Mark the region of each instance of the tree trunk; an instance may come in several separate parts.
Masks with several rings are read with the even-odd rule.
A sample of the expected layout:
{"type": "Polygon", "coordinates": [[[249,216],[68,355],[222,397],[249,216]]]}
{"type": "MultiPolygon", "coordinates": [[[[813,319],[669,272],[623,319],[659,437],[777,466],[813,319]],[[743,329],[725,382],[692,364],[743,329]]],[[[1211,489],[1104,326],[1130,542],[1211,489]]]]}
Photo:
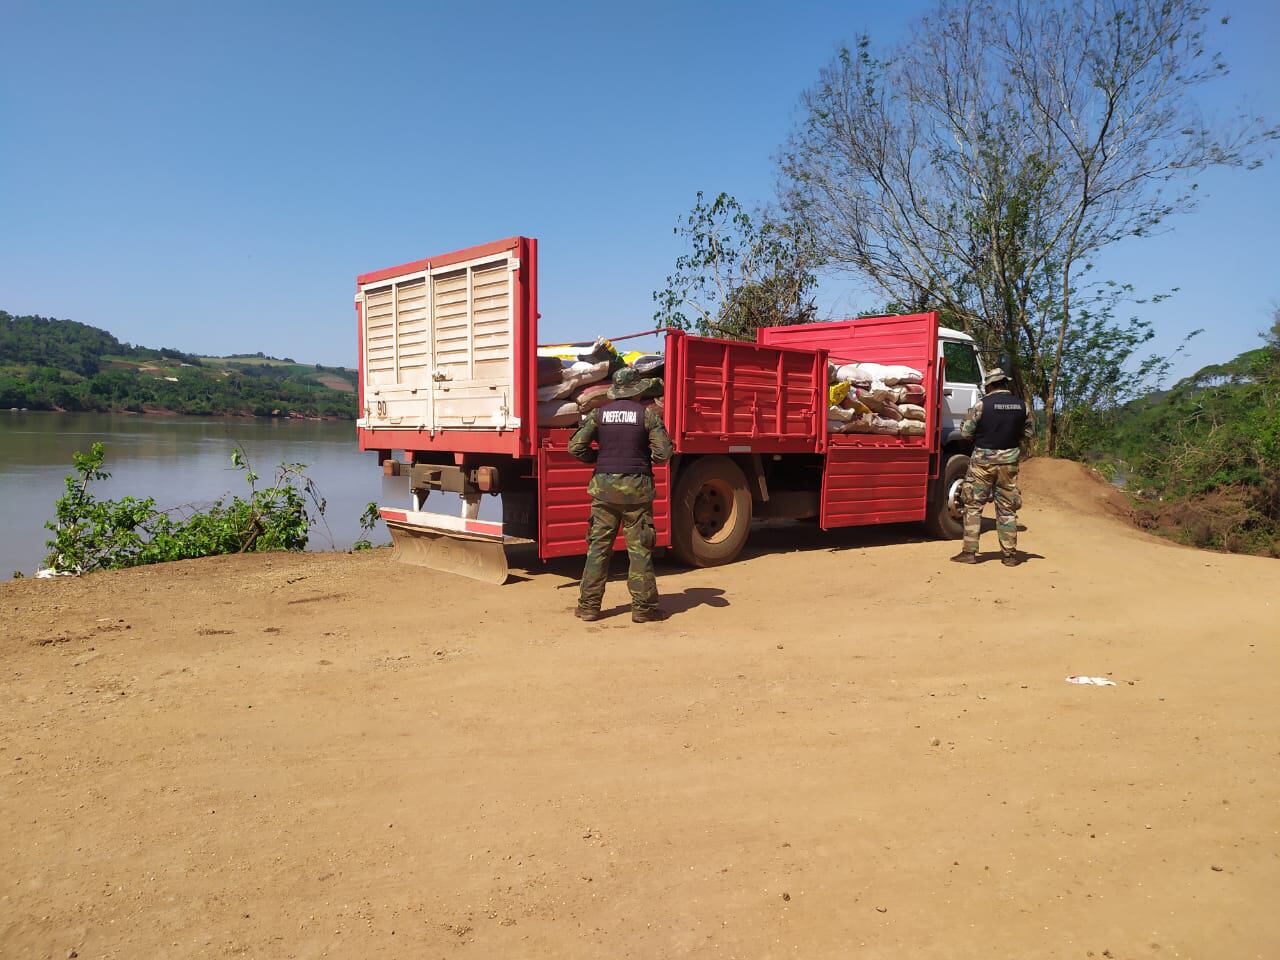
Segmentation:
{"type": "Polygon", "coordinates": [[[1070,279],[1074,253],[1069,252],[1063,264],[1062,312],[1052,371],[1048,387],[1046,402],[1046,427],[1045,450],[1046,455],[1052,456],[1056,449],[1059,424],[1055,412],[1057,390],[1070,314],[1070,279]]]}

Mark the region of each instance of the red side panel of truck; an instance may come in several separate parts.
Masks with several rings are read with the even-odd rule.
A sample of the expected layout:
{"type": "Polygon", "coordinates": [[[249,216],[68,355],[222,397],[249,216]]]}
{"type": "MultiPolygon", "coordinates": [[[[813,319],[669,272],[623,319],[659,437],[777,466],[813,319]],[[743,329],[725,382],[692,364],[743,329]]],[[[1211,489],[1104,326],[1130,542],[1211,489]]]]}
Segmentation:
{"type": "Polygon", "coordinates": [[[923,437],[904,438],[863,434],[841,434],[828,436],[820,505],[820,523],[823,528],[925,520],[928,490],[938,439],[937,314],[863,318],[841,322],[760,329],[760,342],[782,346],[827,350],[833,363],[868,362],[911,366],[921,372],[926,390],[926,429],[923,437]]]}
{"type": "MultiPolygon", "coordinates": [[[[538,550],[541,559],[583,555],[586,551],[586,539],[591,507],[587,487],[594,468],[575,459],[567,452],[567,443],[572,430],[551,431],[538,455],[538,505],[539,509],[538,550]]],[[[654,520],[658,546],[670,546],[670,490],[668,465],[659,465],[654,470],[655,497],[654,506],[654,520]]],[[[620,532],[614,549],[625,550],[625,542],[620,532]]]]}
{"type": "Polygon", "coordinates": [[[668,336],[666,376],[667,419],[677,453],[817,453],[825,420],[827,382],[825,354],[809,349],[795,349],[675,334],[668,336]]]}

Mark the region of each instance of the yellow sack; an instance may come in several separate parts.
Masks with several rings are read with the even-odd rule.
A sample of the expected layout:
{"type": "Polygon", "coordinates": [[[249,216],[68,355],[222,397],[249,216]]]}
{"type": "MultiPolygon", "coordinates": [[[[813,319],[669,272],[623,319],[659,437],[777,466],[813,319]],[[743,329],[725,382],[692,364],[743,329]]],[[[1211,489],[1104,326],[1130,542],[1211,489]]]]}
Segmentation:
{"type": "Polygon", "coordinates": [[[849,382],[840,382],[829,387],[829,402],[831,406],[840,406],[849,394],[850,386],[849,382]]]}

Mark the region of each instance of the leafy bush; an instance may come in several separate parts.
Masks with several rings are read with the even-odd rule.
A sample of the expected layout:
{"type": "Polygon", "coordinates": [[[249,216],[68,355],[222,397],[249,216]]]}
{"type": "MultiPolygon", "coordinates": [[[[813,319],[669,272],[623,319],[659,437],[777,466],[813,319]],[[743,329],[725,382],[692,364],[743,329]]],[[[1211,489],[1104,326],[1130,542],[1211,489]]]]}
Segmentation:
{"type": "Polygon", "coordinates": [[[354,543],[352,548],[354,551],[371,550],[373,545],[369,538],[376,526],[380,518],[380,511],[376,501],[369,501],[359,519],[360,527],[365,534],[354,543]]]}
{"type": "Polygon", "coordinates": [[[1280,313],[1264,347],[1247,352],[1230,361],[1206,367],[1169,389],[1140,399],[1099,420],[1087,446],[1070,451],[1087,459],[1101,456],[1122,463],[1127,474],[1127,487],[1136,497],[1139,518],[1152,529],[1199,547],[1280,556],[1280,313]]]}
{"type": "Polygon", "coordinates": [[[90,485],[111,476],[104,468],[105,446],[97,441],[88,454],[74,453],[74,472],[65,478],[65,493],[56,503],[56,520],[44,524],[53,533],[44,565],[60,572],[84,573],[223,554],[305,549],[312,522],[322,522],[326,505],[301,463],[280,463],[272,485],[263,488],[241,449],[233,450],[232,465],[243,471],[250,490],[249,497],[224,496],[203,509],[183,507],[166,510],[158,509],[153,498],[124,497],[116,500],[99,500],[90,485]]]}

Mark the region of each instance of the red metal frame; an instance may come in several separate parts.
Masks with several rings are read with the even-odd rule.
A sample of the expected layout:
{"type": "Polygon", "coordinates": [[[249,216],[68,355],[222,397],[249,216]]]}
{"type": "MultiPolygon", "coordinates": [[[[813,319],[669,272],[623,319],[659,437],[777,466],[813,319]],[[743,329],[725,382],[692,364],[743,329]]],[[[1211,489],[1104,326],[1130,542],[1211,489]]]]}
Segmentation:
{"type": "MultiPolygon", "coordinates": [[[[357,353],[358,357],[357,382],[358,416],[363,416],[365,412],[365,357],[364,353],[365,337],[363,309],[363,303],[356,302],[355,307],[357,315],[357,353]]],[[[361,432],[362,428],[357,426],[357,438],[359,442],[359,449],[363,450],[367,449],[361,432]]]]}
{"type": "Polygon", "coordinates": [[[395,266],[367,272],[357,276],[357,290],[360,286],[392,279],[404,275],[444,267],[517,249],[529,240],[521,236],[513,236],[505,239],[491,242],[440,255],[395,266]]]}
{"type": "Polygon", "coordinates": [[[665,412],[676,453],[812,453],[820,451],[826,419],[826,351],[782,348],[767,345],[671,333],[667,338],[665,412]],[[711,375],[706,372],[713,364],[717,369],[711,375]],[[758,405],[762,397],[767,406],[758,405]]]}

